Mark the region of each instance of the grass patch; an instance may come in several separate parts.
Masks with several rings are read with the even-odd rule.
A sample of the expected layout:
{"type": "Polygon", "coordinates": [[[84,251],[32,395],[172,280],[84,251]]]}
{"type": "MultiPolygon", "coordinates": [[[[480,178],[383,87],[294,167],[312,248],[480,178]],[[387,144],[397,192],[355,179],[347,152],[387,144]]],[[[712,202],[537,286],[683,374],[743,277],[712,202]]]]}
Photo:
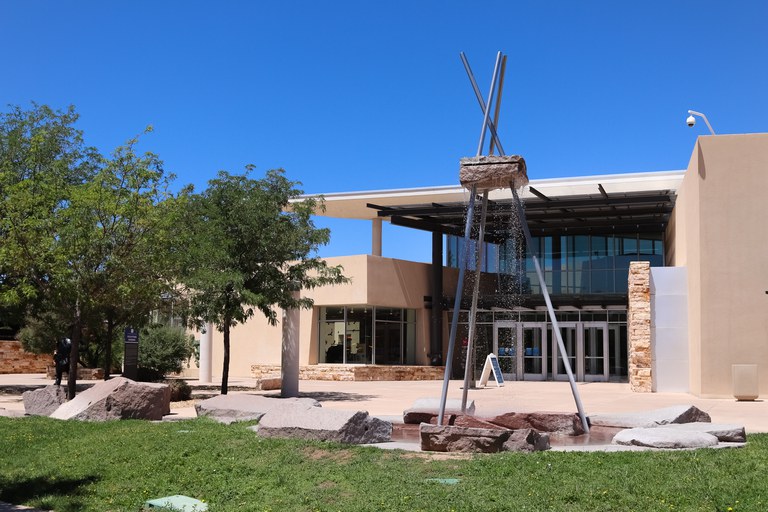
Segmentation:
{"type": "Polygon", "coordinates": [[[204,419],[165,423],[130,421],[91,423],[35,417],[13,419],[0,417],[0,501],[62,511],[138,511],[146,500],[180,493],[208,502],[211,511],[379,511],[383,510],[432,511],[544,510],[561,511],[592,510],[668,510],[739,511],[767,509],[768,435],[750,435],[747,448],[672,452],[572,453],[552,452],[476,456],[465,459],[436,460],[404,453],[326,443],[260,439],[243,424],[223,425],[204,419]],[[444,485],[440,479],[460,479],[455,485],[444,485]]]}

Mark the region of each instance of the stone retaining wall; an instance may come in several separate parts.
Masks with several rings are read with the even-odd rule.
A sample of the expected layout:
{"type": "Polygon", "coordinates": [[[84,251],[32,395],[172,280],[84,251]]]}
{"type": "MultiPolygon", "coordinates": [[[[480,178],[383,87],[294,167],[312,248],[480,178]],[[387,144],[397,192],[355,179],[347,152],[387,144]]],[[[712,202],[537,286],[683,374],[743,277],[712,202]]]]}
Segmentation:
{"type": "Polygon", "coordinates": [[[651,338],[651,304],[650,281],[650,263],[640,261],[630,263],[628,282],[628,316],[627,323],[628,329],[629,369],[629,382],[633,392],[652,392],[653,385],[651,338]]]}
{"type": "MultiPolygon", "coordinates": [[[[104,376],[103,368],[86,368],[79,366],[77,374],[78,380],[103,380],[104,376]]],[[[51,379],[55,378],[55,365],[51,365],[46,368],[47,377],[51,379]]],[[[68,372],[64,371],[63,374],[63,380],[68,379],[68,372]]],[[[121,373],[119,371],[113,373],[113,375],[121,373]]]]}
{"type": "Polygon", "coordinates": [[[24,351],[19,341],[0,341],[0,374],[15,374],[38,373],[44,373],[47,367],[52,361],[52,354],[37,355],[24,351]]]}
{"type": "MultiPolygon", "coordinates": [[[[299,372],[299,380],[353,381],[392,381],[415,380],[442,380],[444,373],[444,366],[400,366],[378,365],[357,365],[319,364],[315,365],[301,366],[299,372]]],[[[252,377],[259,379],[280,376],[281,371],[280,365],[252,365],[251,370],[252,377]]]]}

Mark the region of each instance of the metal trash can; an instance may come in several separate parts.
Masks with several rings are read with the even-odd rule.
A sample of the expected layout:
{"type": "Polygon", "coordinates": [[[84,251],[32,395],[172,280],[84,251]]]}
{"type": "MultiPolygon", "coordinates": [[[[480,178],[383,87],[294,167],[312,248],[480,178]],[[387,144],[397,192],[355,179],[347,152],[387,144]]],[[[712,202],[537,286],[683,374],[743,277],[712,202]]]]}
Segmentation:
{"type": "Polygon", "coordinates": [[[757,399],[759,395],[758,372],[758,364],[732,364],[732,372],[733,394],[736,399],[740,401],[749,401],[757,399]]]}

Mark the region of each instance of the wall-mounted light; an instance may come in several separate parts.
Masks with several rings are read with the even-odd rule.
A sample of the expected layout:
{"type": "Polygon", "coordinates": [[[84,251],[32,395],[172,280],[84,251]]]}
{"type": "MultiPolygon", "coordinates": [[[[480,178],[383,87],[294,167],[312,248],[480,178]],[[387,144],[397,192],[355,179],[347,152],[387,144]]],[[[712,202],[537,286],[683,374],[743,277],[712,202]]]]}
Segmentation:
{"type": "Polygon", "coordinates": [[[704,119],[704,120],[712,135],[716,135],[705,114],[692,110],[688,110],[689,116],[686,121],[689,127],[693,127],[696,121],[694,116],[698,116],[704,119]]]}

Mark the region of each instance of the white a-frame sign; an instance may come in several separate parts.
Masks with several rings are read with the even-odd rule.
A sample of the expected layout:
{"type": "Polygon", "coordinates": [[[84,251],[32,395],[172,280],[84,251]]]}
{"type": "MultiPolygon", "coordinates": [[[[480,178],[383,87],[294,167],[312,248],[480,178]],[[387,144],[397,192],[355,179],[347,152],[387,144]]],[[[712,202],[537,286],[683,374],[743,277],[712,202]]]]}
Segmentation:
{"type": "Polygon", "coordinates": [[[479,384],[481,386],[486,386],[491,373],[492,371],[498,388],[504,385],[504,381],[498,359],[496,355],[492,353],[489,353],[484,364],[479,384]]]}

